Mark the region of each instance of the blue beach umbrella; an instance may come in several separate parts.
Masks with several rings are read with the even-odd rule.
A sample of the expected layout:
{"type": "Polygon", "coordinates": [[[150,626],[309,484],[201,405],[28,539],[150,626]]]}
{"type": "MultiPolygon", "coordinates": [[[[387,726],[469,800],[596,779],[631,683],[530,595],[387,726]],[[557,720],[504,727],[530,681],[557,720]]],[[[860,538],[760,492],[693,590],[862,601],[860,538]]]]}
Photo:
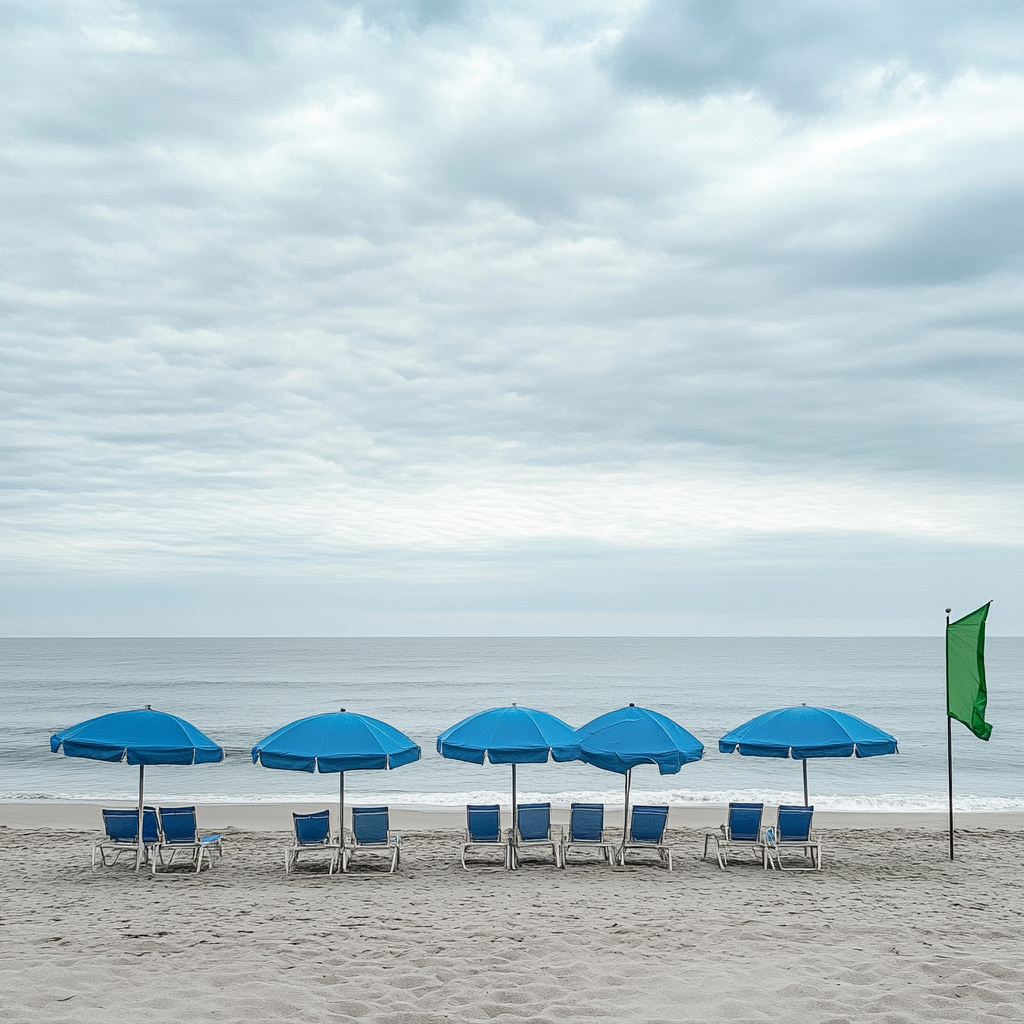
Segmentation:
{"type": "Polygon", "coordinates": [[[493,764],[510,764],[512,774],[512,819],[514,828],[517,821],[517,764],[546,763],[550,758],[559,763],[579,759],[579,749],[574,730],[559,718],[544,712],[513,705],[509,707],[495,708],[475,714],[450,727],[437,737],[437,750],[443,757],[482,765],[485,759],[493,764]]]}
{"type": "MultiPolygon", "coordinates": [[[[223,749],[188,722],[174,715],[153,710],[148,705],[143,709],[111,713],[85,721],[54,734],[50,739],[51,752],[56,753],[62,749],[66,756],[111,762],[122,762],[139,766],[138,837],[143,835],[144,772],[146,765],[185,765],[221,762],[224,756],[223,749]]],[[[136,870],[141,862],[142,845],[139,841],[136,862],[136,870]]]]}
{"type": "Polygon", "coordinates": [[[703,758],[704,746],[699,740],[673,720],[657,712],[631,705],[597,717],[576,731],[581,760],[605,770],[624,775],[624,798],[623,839],[624,843],[628,824],[631,777],[632,768],[642,764],[655,764],[662,775],[678,773],[684,764],[703,758]]]}
{"type": "Polygon", "coordinates": [[[347,770],[386,770],[396,768],[418,760],[421,755],[420,747],[403,733],[383,721],[341,709],[336,713],[321,714],[293,721],[270,734],[252,748],[252,761],[267,768],[297,771],[339,774],[340,836],[344,829],[344,775],[347,770]]]}
{"type": "Polygon", "coordinates": [[[897,740],[891,735],[857,717],[838,711],[802,705],[767,712],[732,730],[720,739],[719,748],[722,753],[738,752],[745,756],[801,759],[805,806],[809,806],[807,770],[807,760],[811,758],[856,756],[860,758],[898,753],[897,740]]]}

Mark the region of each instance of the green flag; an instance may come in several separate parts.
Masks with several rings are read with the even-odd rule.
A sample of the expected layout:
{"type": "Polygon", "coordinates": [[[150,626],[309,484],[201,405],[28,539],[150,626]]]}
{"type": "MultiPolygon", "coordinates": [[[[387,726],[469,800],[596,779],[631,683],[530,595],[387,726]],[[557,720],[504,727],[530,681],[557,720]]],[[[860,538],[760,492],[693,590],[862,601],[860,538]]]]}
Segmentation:
{"type": "Polygon", "coordinates": [[[948,625],[946,637],[947,697],[947,715],[966,725],[979,739],[988,740],[993,729],[985,720],[987,694],[984,658],[985,624],[991,601],[977,610],[948,625]]]}

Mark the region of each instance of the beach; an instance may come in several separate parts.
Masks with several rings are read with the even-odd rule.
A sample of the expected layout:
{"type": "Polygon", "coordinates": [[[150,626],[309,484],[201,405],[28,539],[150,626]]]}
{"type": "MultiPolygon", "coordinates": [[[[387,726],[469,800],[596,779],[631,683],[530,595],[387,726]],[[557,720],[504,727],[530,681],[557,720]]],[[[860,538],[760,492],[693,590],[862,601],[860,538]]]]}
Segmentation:
{"type": "Polygon", "coordinates": [[[282,859],[292,807],[272,804],[200,807],[200,824],[225,833],[225,857],[198,877],[182,867],[152,876],[121,867],[90,871],[89,854],[100,816],[96,805],[17,802],[0,805],[3,884],[2,1020],[106,1022],[120,1015],[164,1021],[302,1019],[394,1022],[611,1020],[624,1021],[771,1020],[783,1015],[802,1021],[1010,1021],[1024,1017],[1022,814],[963,815],[958,819],[957,861],[949,863],[940,815],[822,815],[823,872],[767,873],[749,857],[724,870],[701,858],[703,831],[724,819],[722,809],[672,808],[673,873],[646,859],[615,869],[582,859],[561,872],[537,855],[515,874],[487,865],[464,871],[458,863],[459,814],[396,809],[393,823],[404,830],[402,867],[391,877],[368,856],[347,875],[329,877],[321,860],[285,877],[282,859]]]}

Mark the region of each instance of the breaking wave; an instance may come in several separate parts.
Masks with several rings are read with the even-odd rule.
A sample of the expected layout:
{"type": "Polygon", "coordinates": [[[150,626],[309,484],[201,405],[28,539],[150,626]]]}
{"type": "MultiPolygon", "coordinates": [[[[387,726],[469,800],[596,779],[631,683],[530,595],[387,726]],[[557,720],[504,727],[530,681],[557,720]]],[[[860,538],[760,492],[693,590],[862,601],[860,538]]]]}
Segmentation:
{"type": "MultiPolygon", "coordinates": [[[[723,806],[731,802],[758,801],[771,805],[803,803],[802,793],[794,790],[741,790],[699,791],[684,789],[647,790],[635,788],[631,792],[631,803],[651,803],[682,807],[723,806]]],[[[947,809],[945,793],[829,794],[811,793],[811,802],[819,811],[865,812],[939,812],[947,809]]],[[[509,790],[480,789],[455,792],[422,792],[367,790],[346,792],[346,803],[376,803],[424,809],[446,809],[462,807],[470,803],[510,803],[509,790]]],[[[329,803],[337,798],[337,792],[327,789],[316,792],[302,791],[286,794],[244,796],[213,792],[164,793],[147,791],[146,800],[150,803],[185,800],[199,804],[329,803]]],[[[567,807],[573,802],[601,802],[612,807],[622,805],[622,788],[550,792],[519,790],[519,802],[548,801],[556,806],[567,807]]],[[[106,803],[136,802],[137,790],[119,792],[0,792],[0,801],[68,801],[106,803]]],[[[962,794],[954,797],[954,810],[962,812],[1008,812],[1024,810],[1024,797],[1008,797],[962,794]]]]}

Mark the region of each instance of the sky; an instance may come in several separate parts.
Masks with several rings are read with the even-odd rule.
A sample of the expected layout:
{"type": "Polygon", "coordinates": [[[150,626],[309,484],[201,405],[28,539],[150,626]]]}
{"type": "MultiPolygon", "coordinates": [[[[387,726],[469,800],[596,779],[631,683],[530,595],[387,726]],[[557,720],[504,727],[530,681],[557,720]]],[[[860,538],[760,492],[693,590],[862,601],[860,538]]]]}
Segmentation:
{"type": "Polygon", "coordinates": [[[961,3],[788,0],[393,2],[150,0],[146,3],[10,0],[0,18],[0,294],[3,340],[0,566],[3,635],[939,635],[948,605],[956,617],[993,598],[990,633],[1024,634],[1024,288],[1024,19],[1018,0],[961,3]]]}

